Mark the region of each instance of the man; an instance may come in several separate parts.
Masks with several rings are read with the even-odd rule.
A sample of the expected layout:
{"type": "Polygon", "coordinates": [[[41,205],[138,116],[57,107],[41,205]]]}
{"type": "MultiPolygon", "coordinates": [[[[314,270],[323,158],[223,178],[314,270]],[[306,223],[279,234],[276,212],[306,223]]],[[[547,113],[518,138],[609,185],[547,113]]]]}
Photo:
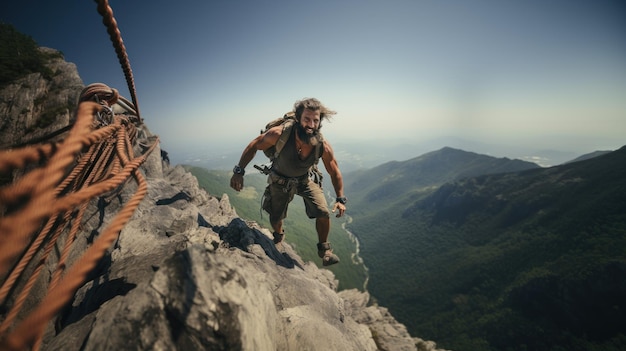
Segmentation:
{"type": "Polygon", "coordinates": [[[273,160],[264,196],[263,209],[269,213],[275,244],[280,243],[284,239],[283,221],[286,217],[288,205],[296,194],[303,198],[308,218],[316,218],[316,228],[319,242],[317,245],[319,257],[323,260],[323,266],[339,263],[339,259],[332,251],[328,238],[330,229],[330,215],[322,187],[309,178],[309,171],[316,163],[320,153],[316,152],[320,147],[321,158],[330,177],[336,194],[336,200],[332,212],[338,211],[337,217],[341,217],[345,213],[347,200],[343,192],[343,183],[342,176],[330,144],[323,139],[319,131],[324,120],[337,113],[328,109],[317,99],[311,98],[298,101],[294,104],[295,124],[290,128],[283,129],[282,125],[271,128],[250,142],[243,152],[239,162],[234,168],[230,186],[238,192],[244,187],[243,177],[246,167],[256,154],[257,150],[266,150],[276,145],[284,130],[290,134],[277,158],[273,160]]]}

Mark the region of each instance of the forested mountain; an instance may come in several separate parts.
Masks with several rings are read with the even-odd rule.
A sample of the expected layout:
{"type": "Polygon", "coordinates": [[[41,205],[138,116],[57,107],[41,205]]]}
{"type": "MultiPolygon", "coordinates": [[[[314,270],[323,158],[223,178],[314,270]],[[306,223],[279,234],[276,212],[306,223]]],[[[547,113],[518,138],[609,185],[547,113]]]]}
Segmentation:
{"type": "Polygon", "coordinates": [[[602,151],[597,151],[590,153],[582,155],[570,161],[566,162],[567,163],[582,161],[588,159],[589,159],[603,155],[608,153],[612,151],[609,151],[604,150],[602,151]]]}
{"type": "Polygon", "coordinates": [[[409,160],[400,162],[396,161],[389,162],[368,170],[352,172],[344,176],[346,192],[350,196],[351,206],[351,214],[360,214],[364,212],[379,211],[383,208],[388,208],[397,204],[403,207],[405,202],[433,191],[436,187],[447,182],[467,177],[486,174],[509,172],[538,168],[536,164],[524,161],[505,158],[497,158],[447,147],[428,153],[409,160]]]}
{"type": "Polygon", "coordinates": [[[413,332],[437,341],[441,347],[458,350],[623,350],[626,346],[626,162],[626,147],[598,157],[551,168],[538,168],[506,173],[497,160],[491,160],[492,174],[482,175],[475,166],[480,158],[447,148],[403,163],[389,163],[351,178],[347,194],[353,199],[350,210],[354,220],[348,228],[360,238],[362,254],[370,272],[369,291],[413,332]]]}

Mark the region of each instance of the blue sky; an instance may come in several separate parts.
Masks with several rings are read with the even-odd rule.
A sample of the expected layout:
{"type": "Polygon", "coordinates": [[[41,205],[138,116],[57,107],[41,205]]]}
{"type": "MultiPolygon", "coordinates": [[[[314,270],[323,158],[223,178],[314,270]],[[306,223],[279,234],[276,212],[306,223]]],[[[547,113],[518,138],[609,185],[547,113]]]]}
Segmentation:
{"type": "MultiPolygon", "coordinates": [[[[334,120],[324,126],[324,134],[330,142],[392,139],[413,141],[452,136],[493,143],[584,152],[619,148],[626,144],[626,6],[621,0],[513,0],[315,1],[116,1],[110,1],[131,62],[142,115],[153,132],[160,135],[164,146],[199,145],[208,149],[233,144],[242,149],[266,121],[289,110],[297,99],[314,96],[338,112],[334,120]]],[[[62,50],[67,60],[76,64],[84,83],[104,82],[130,98],[117,58],[93,1],[66,1],[16,0],[0,4],[0,19],[34,38],[40,45],[62,50]]]]}

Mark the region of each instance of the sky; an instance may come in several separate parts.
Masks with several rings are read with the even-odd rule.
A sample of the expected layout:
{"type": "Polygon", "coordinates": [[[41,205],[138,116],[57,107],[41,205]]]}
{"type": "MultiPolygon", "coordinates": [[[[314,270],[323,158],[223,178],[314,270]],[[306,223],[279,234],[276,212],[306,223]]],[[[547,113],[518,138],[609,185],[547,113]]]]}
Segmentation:
{"type": "MultiPolygon", "coordinates": [[[[324,136],[332,143],[395,139],[398,143],[452,137],[502,145],[584,152],[616,149],[626,144],[626,3],[620,0],[424,0],[217,1],[109,1],[130,59],[141,114],[152,132],[160,136],[164,148],[194,147],[209,150],[232,145],[242,150],[266,122],[292,109],[295,100],[315,96],[338,114],[323,127],[324,136]]],[[[130,98],[123,73],[94,1],[9,0],[0,4],[0,20],[31,36],[39,45],[62,50],[67,61],[75,63],[85,84],[101,82],[118,89],[123,96],[130,98]]]]}

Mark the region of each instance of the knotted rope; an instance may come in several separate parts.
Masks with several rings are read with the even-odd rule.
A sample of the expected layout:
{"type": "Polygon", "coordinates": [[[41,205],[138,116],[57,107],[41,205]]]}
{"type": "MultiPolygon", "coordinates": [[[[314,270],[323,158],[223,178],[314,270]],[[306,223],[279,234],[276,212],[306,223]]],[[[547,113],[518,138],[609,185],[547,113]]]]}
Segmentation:
{"type": "MultiPolygon", "coordinates": [[[[76,121],[68,136],[63,142],[0,152],[0,172],[7,172],[47,160],[46,165],[32,170],[9,186],[0,190],[0,202],[7,208],[7,214],[0,219],[0,277],[7,276],[0,288],[0,302],[4,307],[8,294],[16,288],[16,283],[38,252],[38,261],[30,277],[19,292],[8,313],[0,325],[0,349],[19,350],[35,344],[42,334],[47,322],[72,298],[75,292],[84,282],[87,275],[105,254],[146,193],[147,185],[138,169],[158,143],[154,142],[142,156],[134,157],[132,148],[137,134],[134,126],[125,115],[115,115],[112,123],[99,129],[94,129],[99,123],[96,116],[106,110],[106,102],[102,105],[91,102],[81,102],[76,121]],[[67,259],[89,201],[98,197],[111,196],[111,191],[118,191],[132,177],[138,185],[138,189],[130,200],[84,254],[66,271],[67,259]],[[8,331],[15,321],[41,272],[52,250],[65,230],[69,230],[56,269],[49,284],[47,294],[37,307],[7,336],[8,331]],[[18,262],[11,266],[20,255],[18,262]]],[[[86,98],[94,89],[95,85],[84,91],[86,98]]]]}
{"type": "Polygon", "coordinates": [[[100,83],[91,84],[82,91],[74,124],[54,133],[55,137],[62,133],[67,134],[65,140],[36,145],[28,144],[17,145],[14,150],[0,151],[0,175],[11,175],[20,170],[22,175],[11,184],[0,189],[0,299],[0,350],[39,349],[46,325],[71,299],[117,238],[147,192],[147,183],[138,169],[158,144],[158,137],[141,156],[134,157],[133,146],[137,144],[137,125],[141,123],[132,71],[120,33],[107,0],[95,0],[122,67],[132,99],[132,103],[119,95],[118,91],[100,83]],[[96,198],[105,199],[115,196],[130,179],[135,179],[138,188],[129,200],[94,241],[73,264],[68,261],[75,239],[84,222],[84,216],[90,202],[96,198]],[[28,312],[23,310],[37,280],[45,280],[41,275],[55,247],[62,247],[55,269],[47,285],[47,293],[40,302],[28,312]],[[116,103],[129,113],[115,116],[112,106],[116,103]],[[19,314],[26,315],[18,322],[19,314]]]}
{"type": "Polygon", "coordinates": [[[141,120],[141,116],[139,112],[139,106],[137,100],[136,91],[132,71],[126,49],[124,44],[116,21],[113,15],[113,10],[109,5],[107,0],[95,0],[98,4],[97,9],[99,13],[103,18],[103,24],[107,27],[107,31],[110,37],[126,79],[131,98],[135,108],[137,117],[141,120]]]}

